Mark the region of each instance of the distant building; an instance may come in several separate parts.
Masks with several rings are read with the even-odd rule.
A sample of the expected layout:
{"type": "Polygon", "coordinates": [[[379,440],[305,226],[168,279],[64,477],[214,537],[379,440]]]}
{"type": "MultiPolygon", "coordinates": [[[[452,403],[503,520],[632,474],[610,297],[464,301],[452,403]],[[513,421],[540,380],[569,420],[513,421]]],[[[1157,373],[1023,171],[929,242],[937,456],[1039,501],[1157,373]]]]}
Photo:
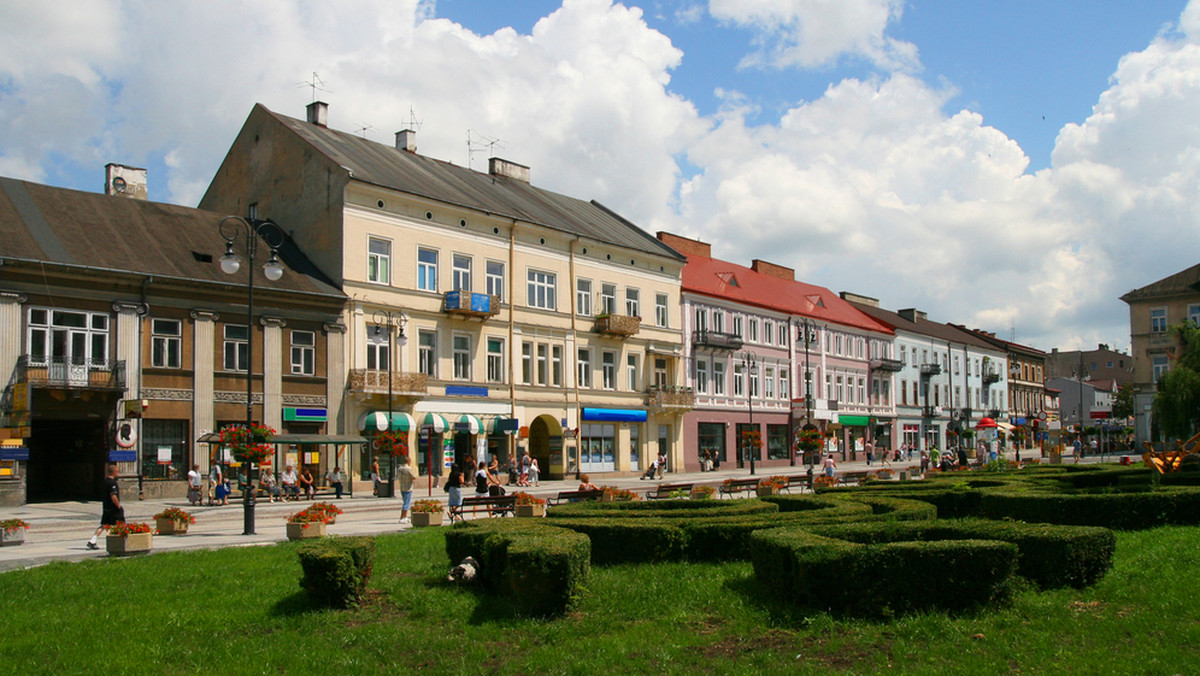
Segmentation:
{"type": "Polygon", "coordinates": [[[1134,383],[1134,361],[1132,356],[1109,348],[1107,344],[1100,344],[1096,350],[1077,350],[1061,351],[1055,347],[1046,357],[1046,380],[1057,378],[1075,378],[1081,375],[1084,379],[1117,381],[1118,386],[1134,383]]]}

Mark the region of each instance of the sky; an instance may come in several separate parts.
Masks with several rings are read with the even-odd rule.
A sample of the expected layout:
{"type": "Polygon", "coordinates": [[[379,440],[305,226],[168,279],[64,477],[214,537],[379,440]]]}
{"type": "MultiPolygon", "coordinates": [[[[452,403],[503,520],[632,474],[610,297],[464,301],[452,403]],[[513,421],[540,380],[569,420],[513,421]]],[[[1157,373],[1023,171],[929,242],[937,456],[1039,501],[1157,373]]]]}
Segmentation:
{"type": "Polygon", "coordinates": [[[663,230],[711,242],[715,257],[746,265],[755,257],[794,268],[801,281],[877,298],[886,309],[918,308],[933,320],[974,326],[1043,350],[1130,346],[1128,309],[1118,296],[1196,264],[1200,212],[1200,0],[649,0],[618,3],[608,0],[325,0],[88,1],[0,2],[0,175],[93,192],[102,190],[104,165],[114,162],[148,169],[150,199],[195,207],[254,103],[300,119],[313,96],[329,104],[329,126],[390,145],[395,131],[414,126],[419,153],[483,170],[490,155],[530,166],[534,185],[608,206],[651,233],[663,230]]]}

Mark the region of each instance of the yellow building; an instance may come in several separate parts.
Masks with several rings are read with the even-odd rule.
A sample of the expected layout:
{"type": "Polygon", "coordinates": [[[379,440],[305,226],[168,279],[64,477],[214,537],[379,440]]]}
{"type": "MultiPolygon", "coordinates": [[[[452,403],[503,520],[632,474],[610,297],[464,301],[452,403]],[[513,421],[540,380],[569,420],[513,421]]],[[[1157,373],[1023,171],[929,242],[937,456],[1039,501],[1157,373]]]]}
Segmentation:
{"type": "MultiPolygon", "coordinates": [[[[258,104],[252,111],[200,205],[293,224],[291,235],[324,275],[350,298],[344,318],[348,391],[338,416],[339,432],[393,430],[409,443],[411,462],[424,474],[432,457],[434,475],[444,474],[447,463],[496,456],[502,464],[526,451],[537,460],[544,478],[583,472],[636,472],[663,451],[673,466],[682,467],[680,418],[694,400],[681,383],[680,280],[684,257],[601,204],[560,195],[531,185],[529,168],[493,157],[486,174],[416,154],[414,132],[398,132],[393,147],[327,128],[325,103],[315,102],[304,121],[279,115],[258,104]]],[[[370,467],[369,456],[353,466],[370,467]]]]}

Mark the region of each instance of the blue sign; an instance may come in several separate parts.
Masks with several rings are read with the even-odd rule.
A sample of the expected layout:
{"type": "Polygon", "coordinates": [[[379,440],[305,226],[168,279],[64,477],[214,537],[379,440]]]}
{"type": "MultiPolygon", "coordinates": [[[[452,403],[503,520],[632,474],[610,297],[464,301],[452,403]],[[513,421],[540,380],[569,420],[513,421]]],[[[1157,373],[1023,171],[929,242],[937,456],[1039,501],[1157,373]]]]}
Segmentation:
{"type": "Polygon", "coordinates": [[[490,302],[491,298],[487,294],[477,293],[471,293],[471,309],[473,312],[490,313],[490,302]]]}
{"type": "Polygon", "coordinates": [[[4,447],[0,449],[0,460],[13,461],[27,461],[29,458],[29,449],[26,447],[4,447]]]}
{"type": "Polygon", "coordinates": [[[475,386],[457,386],[447,385],[445,389],[446,396],[463,396],[488,397],[488,388],[475,386]]]}
{"type": "Polygon", "coordinates": [[[622,409],[583,408],[583,421],[608,422],[644,422],[648,419],[646,410],[622,409]]]}
{"type": "Polygon", "coordinates": [[[110,450],[108,456],[108,462],[136,462],[137,458],[137,451],[131,450],[110,450]]]}

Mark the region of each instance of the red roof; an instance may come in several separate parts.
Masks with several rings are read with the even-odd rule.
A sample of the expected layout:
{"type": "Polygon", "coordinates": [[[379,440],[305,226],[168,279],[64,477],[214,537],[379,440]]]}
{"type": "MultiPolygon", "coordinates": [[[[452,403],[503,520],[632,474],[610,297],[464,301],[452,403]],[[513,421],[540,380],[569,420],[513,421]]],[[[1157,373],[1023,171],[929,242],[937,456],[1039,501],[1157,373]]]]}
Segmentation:
{"type": "Polygon", "coordinates": [[[890,335],[894,332],[890,327],[863,313],[829,289],[758,272],[749,268],[717,259],[690,254],[683,270],[682,287],[684,291],[732,301],[761,308],[890,335]]]}

